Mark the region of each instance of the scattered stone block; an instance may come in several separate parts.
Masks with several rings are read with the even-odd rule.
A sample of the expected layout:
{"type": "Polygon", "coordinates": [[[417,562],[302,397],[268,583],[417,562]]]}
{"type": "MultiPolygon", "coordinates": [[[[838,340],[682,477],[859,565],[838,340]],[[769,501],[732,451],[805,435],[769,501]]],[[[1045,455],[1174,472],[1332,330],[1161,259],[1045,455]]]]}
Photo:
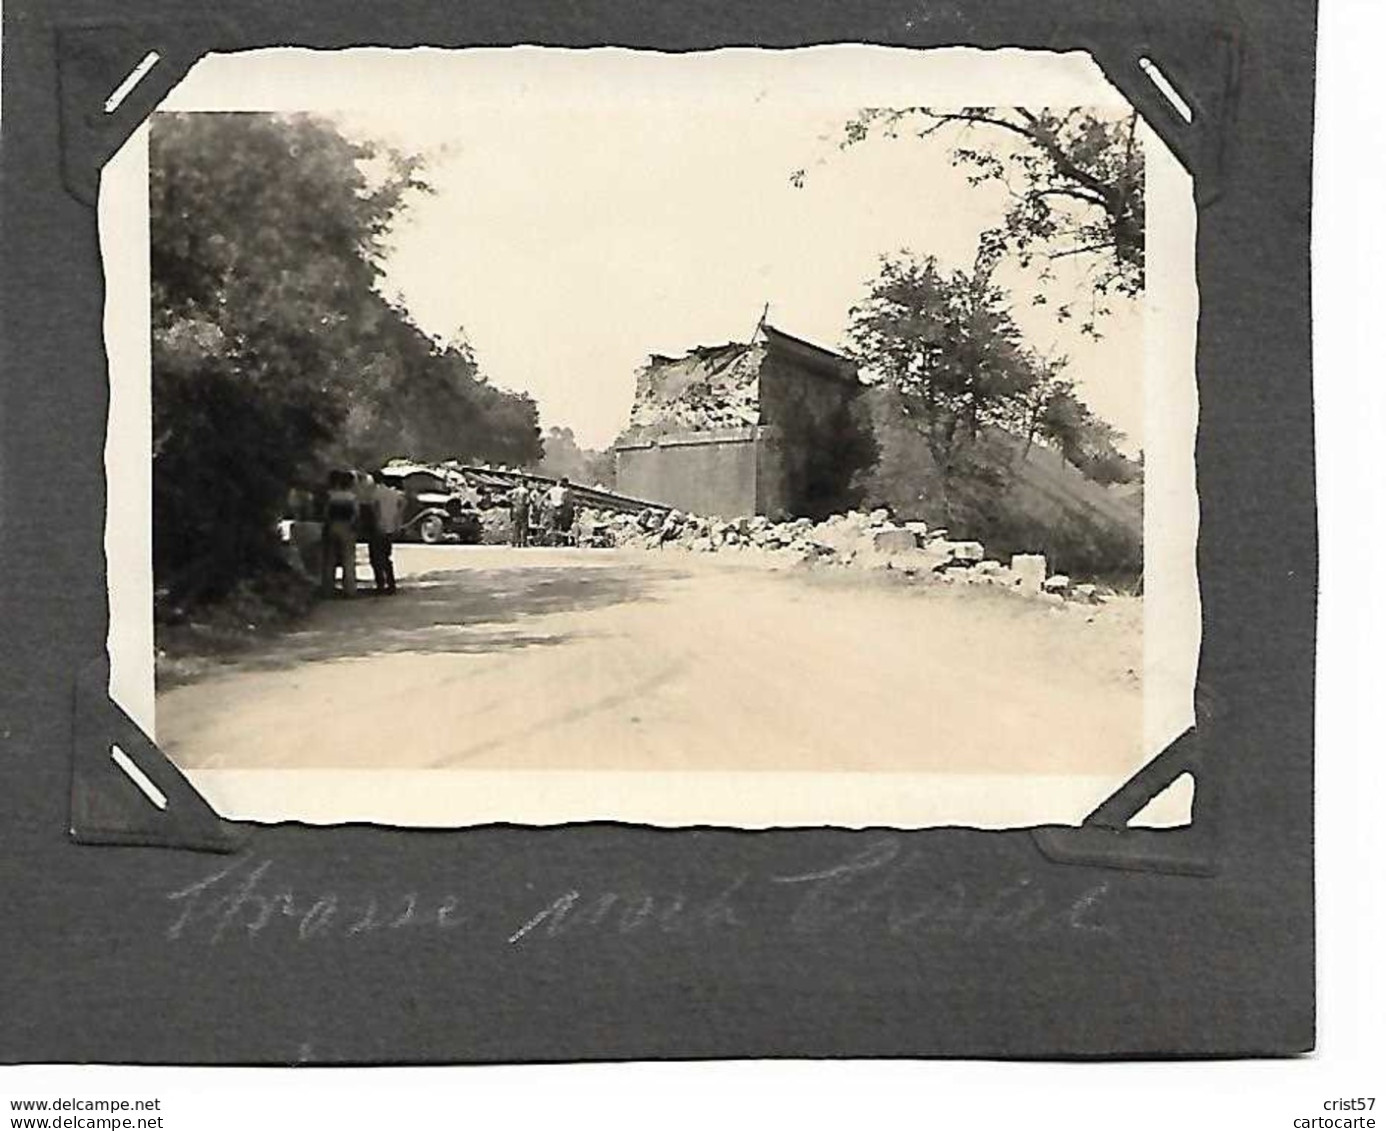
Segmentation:
{"type": "Polygon", "coordinates": [[[939,555],[941,563],[955,567],[972,567],[985,556],[985,551],[980,543],[931,540],[924,544],[929,551],[939,555]]]}
{"type": "Polygon", "coordinates": [[[890,553],[912,550],[918,548],[918,540],[916,535],[913,531],[903,528],[890,528],[877,531],[872,535],[872,543],[875,550],[890,553]]]}
{"type": "Polygon", "coordinates": [[[1013,576],[1014,587],[1023,594],[1034,596],[1040,594],[1047,572],[1047,563],[1044,555],[1032,554],[1019,554],[1011,556],[1010,569],[1013,576]]]}
{"type": "Polygon", "coordinates": [[[1045,592],[1050,593],[1055,593],[1062,595],[1067,591],[1070,585],[1070,579],[1067,575],[1059,574],[1055,574],[1044,581],[1042,585],[1045,592]]]}
{"type": "Polygon", "coordinates": [[[865,544],[866,538],[861,528],[855,524],[841,521],[834,522],[830,520],[819,525],[812,533],[814,540],[831,547],[839,553],[851,552],[865,544]]]}
{"type": "Polygon", "coordinates": [[[909,576],[913,576],[931,573],[938,564],[937,557],[919,549],[915,549],[889,554],[888,563],[891,569],[909,576]]]}

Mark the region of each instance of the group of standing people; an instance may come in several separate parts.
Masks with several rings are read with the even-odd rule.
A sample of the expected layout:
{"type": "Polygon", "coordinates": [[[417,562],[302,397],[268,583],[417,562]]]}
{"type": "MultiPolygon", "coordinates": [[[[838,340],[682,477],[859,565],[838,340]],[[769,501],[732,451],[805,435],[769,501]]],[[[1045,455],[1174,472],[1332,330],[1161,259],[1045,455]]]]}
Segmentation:
{"type": "Polygon", "coordinates": [[[393,559],[393,540],[399,529],[405,500],[402,492],[377,482],[365,473],[334,469],[328,476],[321,547],[321,585],[324,596],[330,596],[335,592],[338,572],[341,576],[341,592],[349,598],[357,593],[356,544],[366,542],[376,595],[393,594],[397,589],[393,559]]]}
{"type": "Polygon", "coordinates": [[[570,541],[576,514],[576,504],[569,479],[565,476],[546,490],[541,483],[519,480],[507,495],[511,526],[510,545],[520,547],[546,542],[562,544],[570,541]]]}
{"type": "MultiPolygon", "coordinates": [[[[401,526],[405,500],[404,492],[377,482],[372,476],[361,472],[334,469],[328,477],[324,502],[321,547],[321,586],[324,597],[339,591],[348,598],[357,594],[356,547],[359,541],[367,545],[376,594],[394,594],[397,590],[393,558],[393,541],[401,526]]],[[[576,502],[570,480],[566,477],[549,486],[539,481],[519,480],[506,496],[511,524],[510,545],[570,544],[576,515],[576,502]]]]}

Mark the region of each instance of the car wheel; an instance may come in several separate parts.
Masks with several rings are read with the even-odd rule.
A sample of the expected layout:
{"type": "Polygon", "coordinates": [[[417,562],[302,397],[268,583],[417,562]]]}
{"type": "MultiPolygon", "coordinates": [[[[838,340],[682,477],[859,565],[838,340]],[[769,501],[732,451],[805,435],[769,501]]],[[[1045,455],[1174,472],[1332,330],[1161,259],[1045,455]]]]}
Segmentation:
{"type": "Polygon", "coordinates": [[[429,515],[422,520],[419,525],[419,538],[424,543],[432,545],[441,541],[444,531],[444,525],[442,519],[436,515],[429,515]]]}

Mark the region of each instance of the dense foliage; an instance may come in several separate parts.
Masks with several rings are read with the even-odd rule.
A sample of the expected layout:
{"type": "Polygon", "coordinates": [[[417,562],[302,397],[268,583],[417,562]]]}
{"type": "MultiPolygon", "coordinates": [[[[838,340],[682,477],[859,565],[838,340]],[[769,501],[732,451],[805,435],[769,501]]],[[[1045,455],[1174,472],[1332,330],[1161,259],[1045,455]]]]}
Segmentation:
{"type": "Polygon", "coordinates": [[[942,271],[935,258],[902,253],[883,259],[880,271],[863,302],[852,308],[848,342],[866,380],[886,384],[900,395],[902,410],[911,414],[936,463],[948,472],[965,449],[987,427],[1000,427],[1025,438],[1025,456],[1036,437],[1059,450],[1066,459],[1082,469],[1101,467],[1109,482],[1133,479],[1138,466],[1128,460],[1124,469],[1119,445],[1126,437],[1090,411],[1062,374],[1068,360],[1063,357],[1042,357],[1027,346],[1011,314],[1011,295],[993,279],[994,256],[980,255],[971,270],[942,271]]]}
{"type": "Polygon", "coordinates": [[[489,386],[465,346],[445,346],[424,334],[377,290],[388,234],[414,194],[429,191],[418,161],[380,147],[351,142],[324,120],[303,115],[231,114],[157,115],[150,134],[151,281],[153,369],[154,550],[156,585],[178,603],[216,598],[273,563],[273,522],[291,486],[315,483],[331,463],[370,467],[391,456],[485,459],[519,464],[537,458],[541,450],[533,401],[489,386]]]}
{"type": "Polygon", "coordinates": [[[866,299],[851,310],[850,346],[868,378],[884,381],[917,404],[923,433],[938,464],[949,467],[962,441],[975,438],[983,427],[998,423],[1033,380],[1031,359],[1026,354],[1020,332],[1009,312],[1007,293],[993,282],[989,263],[980,260],[972,271],[943,272],[934,257],[918,258],[903,254],[885,259],[866,299]]]}
{"type": "Polygon", "coordinates": [[[615,487],[615,457],[613,449],[597,450],[583,448],[578,444],[573,429],[566,427],[550,427],[543,436],[543,456],[534,469],[541,474],[553,478],[568,477],[576,483],[611,488],[615,487]]]}

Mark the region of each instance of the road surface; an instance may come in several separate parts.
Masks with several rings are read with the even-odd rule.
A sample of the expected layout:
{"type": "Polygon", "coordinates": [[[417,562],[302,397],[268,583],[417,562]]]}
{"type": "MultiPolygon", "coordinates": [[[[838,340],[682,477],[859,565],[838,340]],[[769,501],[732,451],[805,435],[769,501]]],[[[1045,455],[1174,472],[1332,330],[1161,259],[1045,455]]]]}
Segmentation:
{"type": "Polygon", "coordinates": [[[768,569],[727,556],[666,552],[398,546],[399,594],[323,603],[302,625],[158,695],[156,737],[173,759],[188,769],[854,770],[1126,775],[1141,764],[1140,601],[1122,599],[1097,609],[1063,608],[979,588],[895,583],[848,570],[768,569]]]}

